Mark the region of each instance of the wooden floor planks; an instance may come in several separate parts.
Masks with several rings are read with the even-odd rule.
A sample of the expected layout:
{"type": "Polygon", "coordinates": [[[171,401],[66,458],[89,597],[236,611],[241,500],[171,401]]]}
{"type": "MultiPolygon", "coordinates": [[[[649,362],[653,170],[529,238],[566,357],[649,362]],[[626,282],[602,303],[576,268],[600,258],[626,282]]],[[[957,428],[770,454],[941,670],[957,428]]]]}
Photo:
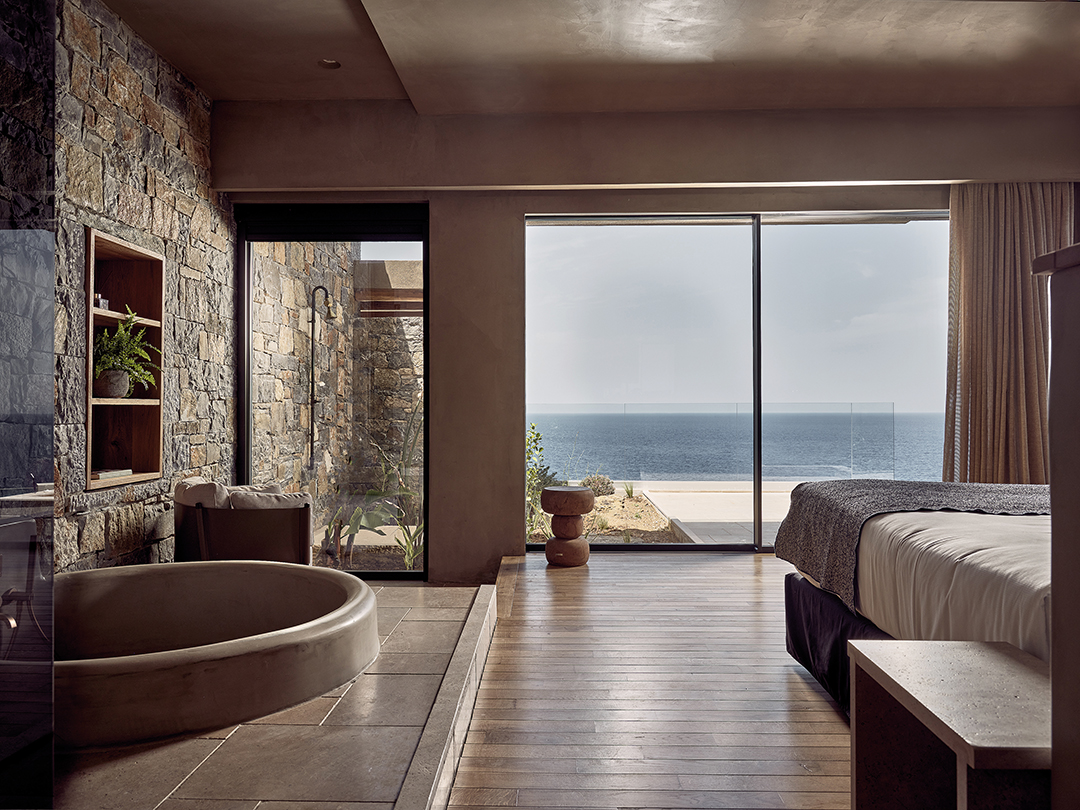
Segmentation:
{"type": "Polygon", "coordinates": [[[722,553],[713,554],[643,553],[596,554],[581,568],[548,568],[542,554],[530,554],[518,576],[510,615],[498,621],[450,801],[455,810],[496,807],[543,808],[796,808],[834,810],[849,808],[849,736],[847,723],[817,684],[785,652],[783,617],[783,576],[792,568],[768,554],[722,553]]]}

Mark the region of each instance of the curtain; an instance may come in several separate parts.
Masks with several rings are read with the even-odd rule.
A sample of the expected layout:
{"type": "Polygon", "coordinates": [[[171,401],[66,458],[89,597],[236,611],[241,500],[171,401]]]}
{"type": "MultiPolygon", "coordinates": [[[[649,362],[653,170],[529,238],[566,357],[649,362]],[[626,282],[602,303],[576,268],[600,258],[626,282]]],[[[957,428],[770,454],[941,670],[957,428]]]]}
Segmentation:
{"type": "Polygon", "coordinates": [[[954,184],[950,199],[949,331],[943,481],[1000,483],[1044,483],[1048,482],[1047,393],[1049,344],[1048,279],[1031,275],[1031,261],[1037,256],[1063,247],[1073,242],[1073,189],[1071,183],[954,184]]]}

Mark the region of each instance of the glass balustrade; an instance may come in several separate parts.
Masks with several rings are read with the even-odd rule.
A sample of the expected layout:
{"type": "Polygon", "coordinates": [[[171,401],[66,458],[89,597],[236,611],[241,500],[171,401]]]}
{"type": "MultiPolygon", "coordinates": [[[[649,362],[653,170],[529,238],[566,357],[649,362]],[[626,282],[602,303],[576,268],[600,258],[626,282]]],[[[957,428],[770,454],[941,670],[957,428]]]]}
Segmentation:
{"type": "MultiPolygon", "coordinates": [[[[578,482],[592,475],[606,476],[612,481],[613,494],[603,499],[603,517],[593,517],[591,542],[695,542],[707,545],[745,545],[754,542],[753,435],[752,406],[747,403],[663,404],[533,405],[527,410],[527,421],[539,436],[543,462],[552,480],[578,482]],[[647,532],[620,528],[632,524],[633,503],[654,508],[674,525],[666,539],[648,539],[647,532]],[[630,512],[625,505],[617,506],[632,496],[630,512]]],[[[769,545],[787,511],[791,489],[801,481],[853,478],[906,478],[940,481],[943,414],[896,413],[892,403],[767,403],[762,406],[762,540],[769,545]]]]}

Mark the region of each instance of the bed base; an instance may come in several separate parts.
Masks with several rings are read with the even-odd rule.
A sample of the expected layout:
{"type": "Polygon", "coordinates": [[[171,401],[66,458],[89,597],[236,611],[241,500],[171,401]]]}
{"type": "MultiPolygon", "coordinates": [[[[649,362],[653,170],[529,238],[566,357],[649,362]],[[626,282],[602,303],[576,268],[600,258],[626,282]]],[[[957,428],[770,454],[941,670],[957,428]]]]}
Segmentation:
{"type": "Polygon", "coordinates": [[[891,639],[892,637],[865,618],[850,611],[838,597],[816,587],[796,571],[785,576],[785,606],[786,644],[788,653],[805,668],[836,702],[845,714],[849,714],[850,696],[850,668],[847,647],[848,639],[891,639]]]}

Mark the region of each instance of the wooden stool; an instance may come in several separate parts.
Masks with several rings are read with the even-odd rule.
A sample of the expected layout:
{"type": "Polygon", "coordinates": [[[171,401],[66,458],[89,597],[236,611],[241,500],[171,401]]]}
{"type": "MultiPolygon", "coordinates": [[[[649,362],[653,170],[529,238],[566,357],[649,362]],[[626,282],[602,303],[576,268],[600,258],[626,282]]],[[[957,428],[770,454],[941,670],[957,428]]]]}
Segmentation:
{"type": "Polygon", "coordinates": [[[553,516],[551,522],[553,537],[548,539],[545,548],[546,559],[550,564],[569,567],[584,565],[589,559],[589,545],[587,540],[581,536],[584,526],[583,515],[594,509],[595,495],[589,487],[577,486],[556,486],[543,488],[541,495],[541,508],[553,516]]]}

